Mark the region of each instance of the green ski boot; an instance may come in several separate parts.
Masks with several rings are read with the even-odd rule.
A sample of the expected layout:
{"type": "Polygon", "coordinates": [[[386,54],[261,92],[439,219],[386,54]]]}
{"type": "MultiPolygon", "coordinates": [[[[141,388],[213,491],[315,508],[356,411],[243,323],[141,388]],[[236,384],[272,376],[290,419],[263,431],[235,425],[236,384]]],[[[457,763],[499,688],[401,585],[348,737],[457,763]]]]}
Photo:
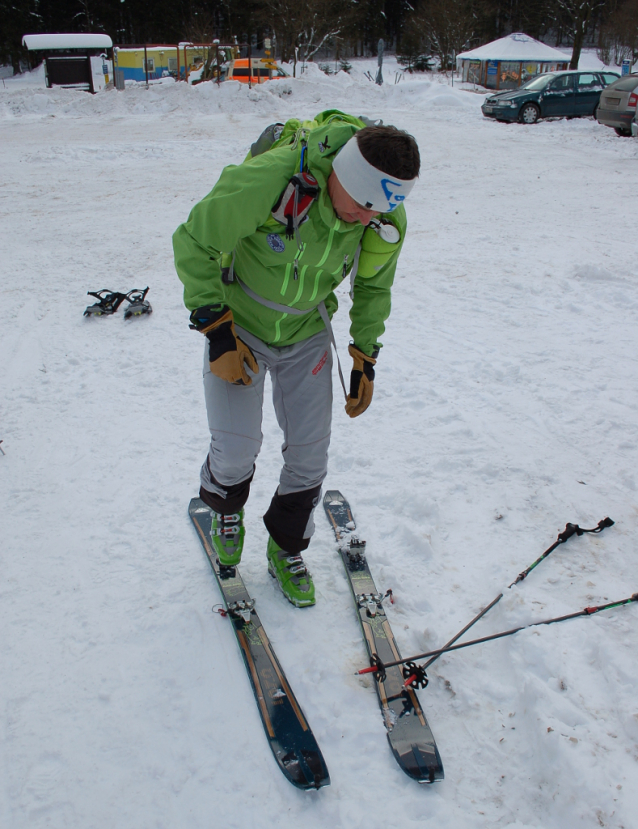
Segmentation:
{"type": "Polygon", "coordinates": [[[211,536],[211,543],[217,555],[220,565],[227,567],[234,567],[240,563],[243,547],[245,531],[243,524],[244,513],[243,508],[239,513],[226,515],[212,512],[211,536]]]}
{"type": "Polygon", "coordinates": [[[294,605],[298,607],[310,606],[315,604],[315,591],[312,578],[305,565],[301,555],[296,555],[285,552],[269,537],[267,549],[268,569],[272,577],[276,579],[286,598],[294,605]]]}

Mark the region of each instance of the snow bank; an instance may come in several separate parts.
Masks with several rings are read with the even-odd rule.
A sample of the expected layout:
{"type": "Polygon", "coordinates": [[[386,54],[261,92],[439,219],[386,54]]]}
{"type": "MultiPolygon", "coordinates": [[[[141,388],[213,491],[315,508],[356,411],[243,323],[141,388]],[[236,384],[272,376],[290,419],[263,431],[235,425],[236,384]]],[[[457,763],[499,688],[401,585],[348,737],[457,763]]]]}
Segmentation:
{"type": "Polygon", "coordinates": [[[38,88],[34,83],[26,88],[20,84],[0,91],[0,119],[53,115],[57,117],[124,117],[129,115],[158,114],[178,116],[219,113],[235,113],[263,115],[279,112],[283,102],[291,115],[299,113],[300,107],[306,116],[324,107],[335,107],[374,116],[380,110],[436,107],[478,110],[482,98],[449,86],[445,78],[435,76],[409,77],[397,84],[385,83],[382,87],[371,83],[361,72],[353,76],[343,72],[327,76],[312,62],[301,77],[274,80],[249,89],[247,85],[236,81],[228,81],[218,85],[211,82],[190,86],[184,83],[150,84],[129,84],[125,91],[109,90],[94,96],[74,90],[38,88]]]}

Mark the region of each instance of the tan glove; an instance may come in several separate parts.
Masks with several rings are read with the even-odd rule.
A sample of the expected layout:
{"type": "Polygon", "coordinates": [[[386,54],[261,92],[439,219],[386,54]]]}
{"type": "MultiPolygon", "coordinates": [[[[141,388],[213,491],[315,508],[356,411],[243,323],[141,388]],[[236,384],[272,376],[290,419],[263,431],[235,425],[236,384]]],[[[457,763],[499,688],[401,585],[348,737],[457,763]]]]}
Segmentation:
{"type": "Polygon", "coordinates": [[[363,353],[355,346],[351,344],[348,350],[353,359],[353,368],[351,372],[350,390],[345,407],[346,413],[352,418],[356,417],[365,411],[370,404],[373,394],[376,359],[363,353]]]}
{"type": "Polygon", "coordinates": [[[211,372],[225,381],[239,385],[249,385],[253,382],[246,371],[246,365],[256,375],[259,371],[258,364],[250,348],[236,334],[232,312],[227,306],[223,306],[219,311],[209,307],[197,309],[191,313],[191,327],[205,334],[209,342],[209,363],[211,372]]]}

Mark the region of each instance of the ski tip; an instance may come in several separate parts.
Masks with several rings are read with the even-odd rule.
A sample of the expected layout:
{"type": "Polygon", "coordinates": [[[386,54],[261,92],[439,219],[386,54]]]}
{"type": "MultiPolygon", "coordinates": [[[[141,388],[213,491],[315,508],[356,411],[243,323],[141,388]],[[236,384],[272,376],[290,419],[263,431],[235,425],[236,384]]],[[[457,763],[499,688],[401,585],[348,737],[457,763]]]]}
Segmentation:
{"type": "Polygon", "coordinates": [[[309,748],[293,749],[283,756],[278,756],[276,751],[277,761],[284,774],[293,785],[302,790],[317,790],[330,784],[330,777],[324,760],[319,748],[309,748]]]}
{"type": "Polygon", "coordinates": [[[444,770],[438,750],[434,744],[417,743],[402,740],[395,743],[390,732],[388,738],[395,758],[405,774],[421,784],[430,784],[444,779],[444,770]]]}

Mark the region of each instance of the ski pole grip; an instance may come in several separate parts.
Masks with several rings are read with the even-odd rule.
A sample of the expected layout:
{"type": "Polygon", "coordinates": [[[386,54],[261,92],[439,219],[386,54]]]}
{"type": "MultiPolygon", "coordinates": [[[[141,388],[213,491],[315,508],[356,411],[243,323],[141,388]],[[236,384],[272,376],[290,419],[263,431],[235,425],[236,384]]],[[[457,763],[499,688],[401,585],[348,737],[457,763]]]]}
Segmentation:
{"type": "Polygon", "coordinates": [[[558,539],[561,543],[566,541],[575,534],[579,532],[580,528],[577,524],[567,523],[564,531],[558,535],[558,539]]]}

